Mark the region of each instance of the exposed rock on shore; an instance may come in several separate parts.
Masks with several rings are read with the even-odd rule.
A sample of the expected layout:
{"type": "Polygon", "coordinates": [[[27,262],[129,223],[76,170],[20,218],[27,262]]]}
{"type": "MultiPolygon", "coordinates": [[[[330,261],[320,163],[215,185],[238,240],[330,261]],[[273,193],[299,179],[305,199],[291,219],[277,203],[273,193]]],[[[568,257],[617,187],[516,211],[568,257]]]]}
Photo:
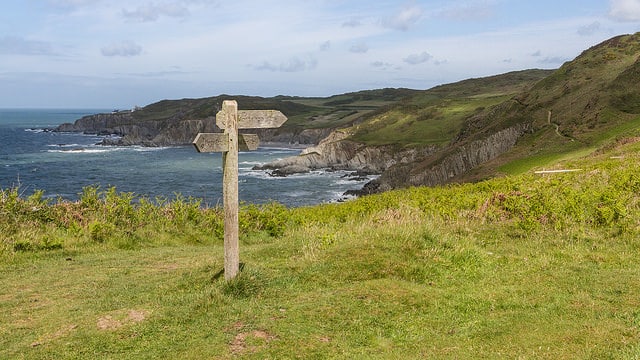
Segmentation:
{"type": "Polygon", "coordinates": [[[428,156],[436,151],[438,147],[434,147],[415,149],[397,149],[393,146],[367,146],[347,139],[349,134],[339,130],[332,133],[317,145],[304,149],[300,155],[286,158],[253,168],[259,170],[271,170],[273,176],[285,176],[297,173],[308,172],[312,170],[327,168],[338,170],[355,170],[364,171],[371,174],[378,174],[396,164],[411,162],[420,157],[428,156]]]}
{"type": "Polygon", "coordinates": [[[530,125],[522,124],[500,131],[484,139],[453,147],[452,153],[444,157],[440,157],[444,148],[436,146],[402,149],[398,150],[392,146],[382,146],[372,147],[348,140],[348,133],[336,131],[322,141],[316,146],[305,149],[300,155],[286,158],[254,168],[260,170],[270,170],[273,176],[285,176],[325,168],[344,170],[364,171],[368,173],[382,174],[378,178],[369,182],[359,191],[352,191],[351,194],[363,195],[381,192],[403,187],[424,185],[433,186],[447,183],[457,176],[464,174],[479,165],[497,157],[512,148],[521,136],[530,131],[530,125]]]}

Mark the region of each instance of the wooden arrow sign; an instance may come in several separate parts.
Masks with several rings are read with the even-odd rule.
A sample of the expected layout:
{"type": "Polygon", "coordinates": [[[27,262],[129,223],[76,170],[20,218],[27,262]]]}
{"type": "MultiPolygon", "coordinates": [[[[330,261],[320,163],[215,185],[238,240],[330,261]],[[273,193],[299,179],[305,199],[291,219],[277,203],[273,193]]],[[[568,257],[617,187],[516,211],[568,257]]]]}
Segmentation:
{"type": "MultiPolygon", "coordinates": [[[[198,152],[202,153],[215,152],[227,152],[229,149],[229,134],[225,133],[199,133],[194,140],[193,144],[198,152]]],[[[238,141],[238,151],[252,151],[257,150],[259,143],[259,137],[255,134],[239,134],[238,141]]]]}
{"type": "Polygon", "coordinates": [[[239,229],[238,218],[238,150],[256,150],[259,143],[258,135],[252,134],[238,134],[238,129],[261,128],[275,128],[281,126],[287,119],[280,111],[272,110],[252,110],[238,111],[236,101],[230,100],[225,100],[222,105],[222,110],[216,114],[216,123],[220,128],[224,129],[224,133],[201,133],[197,135],[193,142],[198,152],[222,152],[223,160],[223,198],[225,219],[224,230],[224,272],[226,281],[232,279],[239,273],[239,244],[238,233],[239,229]]]}
{"type": "MultiPolygon", "coordinates": [[[[237,129],[244,129],[269,128],[278,128],[288,119],[285,115],[279,111],[275,110],[239,110],[237,113],[237,129]]],[[[228,118],[222,109],[216,116],[216,124],[219,128],[224,129],[226,128],[226,120],[228,118]]]]}

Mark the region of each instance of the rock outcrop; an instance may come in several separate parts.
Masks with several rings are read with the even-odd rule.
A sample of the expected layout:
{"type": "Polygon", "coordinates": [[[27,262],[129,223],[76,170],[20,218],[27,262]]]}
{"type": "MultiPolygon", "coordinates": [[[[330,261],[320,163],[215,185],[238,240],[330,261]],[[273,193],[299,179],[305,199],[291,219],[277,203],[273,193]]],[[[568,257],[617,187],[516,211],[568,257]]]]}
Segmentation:
{"type": "Polygon", "coordinates": [[[437,151],[437,147],[414,149],[403,149],[399,150],[392,146],[368,146],[348,139],[349,134],[340,130],[333,132],[316,146],[304,149],[300,155],[286,158],[260,166],[254,168],[260,170],[271,170],[274,176],[285,176],[296,173],[308,172],[312,170],[328,168],[335,170],[347,170],[378,174],[396,164],[403,163],[408,163],[437,151]]]}
{"type": "Polygon", "coordinates": [[[398,150],[392,146],[368,146],[349,140],[349,134],[342,131],[335,131],[316,146],[305,149],[300,155],[279,160],[256,168],[263,170],[271,170],[274,176],[285,176],[295,173],[307,172],[315,169],[328,168],[340,170],[362,171],[381,174],[378,178],[369,182],[359,191],[352,191],[351,194],[362,195],[376,193],[409,186],[433,186],[447,183],[456,177],[466,173],[479,165],[495,158],[513,148],[520,137],[531,130],[531,125],[520,124],[500,131],[484,139],[472,141],[467,144],[453,144],[448,147],[451,154],[442,156],[448,149],[437,146],[431,146],[398,150]]]}
{"type": "Polygon", "coordinates": [[[392,189],[413,186],[432,186],[446,184],[456,177],[464,174],[476,167],[499,156],[513,148],[521,137],[532,130],[531,126],[527,124],[520,124],[500,131],[485,139],[473,141],[467,144],[456,146],[452,153],[441,159],[434,159],[426,158],[410,164],[400,164],[391,167],[378,178],[366,184],[358,194],[362,195],[387,191],[392,189]]]}

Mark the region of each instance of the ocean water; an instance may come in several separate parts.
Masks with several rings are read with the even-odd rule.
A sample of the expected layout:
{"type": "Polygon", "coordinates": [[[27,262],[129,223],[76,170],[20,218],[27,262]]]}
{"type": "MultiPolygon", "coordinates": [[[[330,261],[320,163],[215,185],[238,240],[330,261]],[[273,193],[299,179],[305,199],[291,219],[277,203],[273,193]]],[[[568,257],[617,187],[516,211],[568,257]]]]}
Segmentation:
{"type": "MultiPolygon", "coordinates": [[[[57,133],[44,130],[66,122],[72,122],[85,115],[110,111],[97,109],[49,110],[0,109],[0,189],[18,187],[25,196],[42,189],[47,197],[76,200],[85,186],[99,186],[102,190],[115,186],[118,192],[129,192],[152,199],[159,197],[173,199],[178,195],[202,199],[207,205],[222,204],[222,155],[218,153],[200,154],[192,146],[151,148],[134,146],[126,147],[96,145],[103,137],[73,133],[57,133]]],[[[267,172],[252,170],[253,166],[289,156],[297,155],[301,149],[261,147],[256,151],[239,153],[239,195],[242,202],[259,204],[274,201],[293,207],[344,200],[344,191],[362,188],[366,180],[353,181],[348,178],[346,172],[333,172],[321,170],[287,177],[272,177],[267,172]]]]}

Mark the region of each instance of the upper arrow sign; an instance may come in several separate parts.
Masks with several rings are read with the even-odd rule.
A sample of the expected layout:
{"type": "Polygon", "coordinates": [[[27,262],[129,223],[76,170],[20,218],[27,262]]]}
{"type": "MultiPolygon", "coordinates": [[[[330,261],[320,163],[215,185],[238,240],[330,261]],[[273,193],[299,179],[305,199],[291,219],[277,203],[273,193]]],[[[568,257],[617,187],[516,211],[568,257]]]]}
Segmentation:
{"type": "MultiPolygon", "coordinates": [[[[280,127],[287,119],[287,117],[279,111],[275,110],[240,110],[237,112],[238,116],[238,129],[272,128],[280,127]]],[[[226,124],[227,114],[220,110],[216,116],[216,124],[219,128],[224,129],[226,128],[226,124]]]]}

